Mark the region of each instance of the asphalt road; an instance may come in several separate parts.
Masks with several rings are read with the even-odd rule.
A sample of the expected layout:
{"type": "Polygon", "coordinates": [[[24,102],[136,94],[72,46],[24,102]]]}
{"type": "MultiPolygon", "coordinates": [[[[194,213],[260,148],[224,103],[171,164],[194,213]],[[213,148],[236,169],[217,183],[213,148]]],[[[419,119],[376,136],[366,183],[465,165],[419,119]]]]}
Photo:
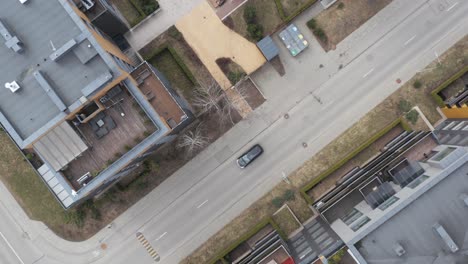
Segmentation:
{"type": "MultiPolygon", "coordinates": [[[[111,227],[103,230],[88,241],[77,243],[62,241],[36,223],[26,219],[0,207],[0,232],[6,236],[4,241],[0,235],[0,259],[32,263],[155,263],[136,237],[136,232],[142,232],[161,257],[160,263],[177,263],[271,188],[281,181],[281,172],[291,172],[355,122],[373,107],[398,88],[395,79],[407,80],[462,37],[468,33],[468,5],[466,1],[446,0],[394,0],[395,5],[412,12],[395,12],[391,21],[399,21],[392,27],[386,20],[369,22],[373,24],[355,32],[336,51],[325,54],[313,49],[295,59],[286,60],[287,75],[281,78],[266,67],[253,76],[267,96],[268,101],[251,116],[240,123],[209,148],[122,215],[115,220],[111,227]],[[235,158],[254,143],[260,143],[266,152],[244,171],[236,167],[235,158]],[[323,61],[327,68],[322,71],[317,70],[317,65],[323,61]],[[338,64],[345,64],[344,69],[337,71],[338,64]],[[282,115],[287,112],[291,116],[283,120],[282,115]],[[338,52],[346,52],[345,56],[338,56],[338,52]],[[107,245],[106,249],[99,248],[102,243],[107,245]],[[303,142],[307,143],[307,148],[302,147],[303,142]],[[25,230],[31,233],[25,237],[25,230]]],[[[0,193],[0,200],[4,200],[4,195],[0,193]]],[[[287,56],[282,48],[282,57],[287,56]]],[[[8,205],[12,208],[18,205],[8,205]]]]}
{"type": "MultiPolygon", "coordinates": [[[[229,149],[230,157],[185,191],[162,210],[155,204],[153,212],[150,206],[137,217],[147,221],[132,221],[136,228],[145,234],[159,253],[163,263],[175,263],[209,237],[267,190],[281,181],[281,171],[289,172],[300,165],[334,138],[354,123],[369,110],[398,88],[397,79],[407,80],[460,38],[467,33],[467,20],[468,4],[454,1],[422,1],[419,6],[386,34],[341,70],[330,78],[307,73],[308,65],[316,67],[316,63],[301,61],[303,72],[292,73],[286,81],[267,74],[261,85],[273,86],[290,87],[305,87],[321,100],[320,104],[312,95],[296,94],[301,99],[288,103],[290,119],[278,119],[256,136],[248,141],[259,143],[264,147],[266,153],[245,170],[237,168],[234,161],[237,156],[252,144],[248,144],[239,150],[229,149]],[[319,87],[308,86],[309,78],[323,78],[323,84],[319,87]],[[303,142],[307,142],[308,148],[301,147],[303,142]]],[[[119,248],[121,264],[135,259],[151,261],[137,245],[126,249],[119,248]]],[[[289,101],[286,93],[274,107],[289,101]]],[[[261,114],[251,118],[256,122],[263,123],[261,114]]],[[[128,224],[122,229],[130,229],[128,224]]],[[[192,174],[198,174],[195,169],[192,174]]],[[[261,126],[254,128],[261,130],[261,126]]]]}

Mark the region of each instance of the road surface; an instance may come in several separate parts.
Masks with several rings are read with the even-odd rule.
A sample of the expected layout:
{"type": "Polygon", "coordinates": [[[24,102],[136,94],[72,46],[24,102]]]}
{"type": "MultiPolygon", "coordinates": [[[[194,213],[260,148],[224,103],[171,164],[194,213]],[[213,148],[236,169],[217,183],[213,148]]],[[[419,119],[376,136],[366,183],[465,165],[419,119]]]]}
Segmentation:
{"type": "MultiPolygon", "coordinates": [[[[317,47],[315,43],[295,60],[284,60],[287,73],[283,78],[274,75],[269,67],[265,67],[253,76],[269,100],[252,115],[241,122],[139,202],[115,220],[113,224],[85,242],[75,243],[60,240],[40,224],[30,221],[10,210],[11,217],[6,217],[0,207],[0,230],[11,243],[13,251],[2,243],[0,254],[13,261],[17,255],[26,263],[155,263],[135,235],[141,231],[160,256],[160,263],[176,263],[195,249],[256,200],[281,181],[281,172],[291,172],[355,122],[373,107],[398,88],[395,80],[399,78],[406,81],[435,58],[434,54],[440,54],[468,33],[468,1],[438,0],[394,0],[391,5],[341,43],[334,52],[324,53],[312,48],[317,47]],[[237,169],[234,160],[238,155],[254,143],[260,143],[266,152],[245,170],[237,169]],[[322,72],[317,66],[323,62],[325,67],[322,72]],[[284,113],[289,113],[290,119],[281,118],[284,113]],[[21,227],[9,229],[14,223],[21,227]],[[392,17],[390,23],[383,17],[392,17]],[[344,65],[343,69],[337,70],[340,64],[344,65]]],[[[15,204],[9,201],[6,207],[15,208],[15,204]]],[[[0,200],[4,200],[5,194],[0,191],[0,200]]],[[[282,46],[282,57],[287,56],[282,46]]],[[[304,30],[303,23],[298,24],[304,30]]]]}

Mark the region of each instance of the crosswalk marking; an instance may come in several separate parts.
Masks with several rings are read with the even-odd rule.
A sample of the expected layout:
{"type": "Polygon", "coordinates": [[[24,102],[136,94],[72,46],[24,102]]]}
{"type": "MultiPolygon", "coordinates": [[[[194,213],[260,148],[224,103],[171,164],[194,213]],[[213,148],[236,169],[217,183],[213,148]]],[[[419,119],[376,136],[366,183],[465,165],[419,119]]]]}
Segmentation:
{"type": "Polygon", "coordinates": [[[138,232],[136,235],[136,236],[138,240],[146,250],[151,257],[157,262],[160,260],[160,256],[159,255],[156,251],[151,245],[147,239],[146,239],[142,233],[138,232]]]}

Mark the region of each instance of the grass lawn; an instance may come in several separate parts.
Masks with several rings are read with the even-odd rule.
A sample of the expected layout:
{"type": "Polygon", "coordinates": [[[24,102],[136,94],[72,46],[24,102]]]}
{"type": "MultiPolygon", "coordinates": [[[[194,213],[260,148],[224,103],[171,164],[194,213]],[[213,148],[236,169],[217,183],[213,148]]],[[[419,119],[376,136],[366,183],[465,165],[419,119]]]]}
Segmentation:
{"type": "Polygon", "coordinates": [[[272,217],[274,221],[287,236],[291,235],[292,233],[301,227],[300,223],[297,222],[297,221],[288,209],[287,207],[283,207],[283,208],[272,216],[272,217]]]}
{"type": "Polygon", "coordinates": [[[195,86],[192,82],[186,75],[183,70],[176,61],[173,56],[168,49],[166,49],[150,59],[149,62],[165,75],[165,76],[171,83],[173,87],[179,91],[181,91],[184,97],[190,96],[195,86]]]}
{"type": "Polygon", "coordinates": [[[144,15],[143,17],[139,12],[132,4],[129,0],[110,0],[111,3],[114,4],[127,21],[130,25],[132,27],[136,25],[144,19],[144,15]]]}
{"type": "Polygon", "coordinates": [[[315,19],[317,23],[318,27],[322,28],[328,38],[328,42],[319,41],[323,48],[327,51],[331,49],[344,39],[368,20],[391,2],[393,0],[375,0],[371,1],[365,0],[340,0],[331,7],[321,12],[315,19]]]}
{"type": "MultiPolygon", "coordinates": [[[[289,176],[293,186],[300,189],[318,175],[337,162],[345,157],[347,153],[361,145],[373,134],[377,133],[401,115],[398,105],[400,99],[403,98],[419,106],[432,124],[436,122],[441,118],[436,110],[437,105],[429,93],[440,84],[468,64],[468,35],[441,56],[442,67],[436,67],[436,62],[431,63],[426,69],[431,69],[419,73],[355,124],[323,149],[289,176]],[[421,88],[417,89],[412,86],[415,80],[420,80],[423,84],[421,88]]],[[[281,195],[292,186],[281,183],[271,191],[253,204],[180,263],[205,263],[244,234],[258,223],[275,212],[276,208],[272,204],[272,199],[281,195]]],[[[307,220],[312,214],[305,201],[297,190],[295,200],[287,203],[301,222],[307,220]]]]}
{"type": "Polygon", "coordinates": [[[310,0],[280,0],[280,2],[283,8],[284,12],[287,18],[295,13],[303,6],[312,1],[310,0]]]}
{"type": "Polygon", "coordinates": [[[155,58],[154,59],[154,54],[163,48],[170,46],[175,51],[187,68],[189,72],[193,75],[197,83],[206,84],[211,84],[214,80],[210,73],[192,49],[185,40],[179,31],[174,26],[153,40],[140,50],[140,54],[162,72],[163,72],[174,87],[189,103],[193,95],[193,90],[196,86],[187,76],[176,62],[171,54],[167,50],[155,58]]]}
{"type": "Polygon", "coordinates": [[[264,36],[268,35],[274,32],[283,22],[281,18],[277,8],[274,0],[250,0],[235,11],[229,16],[232,24],[232,29],[247,39],[249,39],[247,31],[247,25],[243,17],[245,8],[249,5],[255,7],[256,11],[257,19],[257,23],[263,26],[264,36]]]}
{"type": "Polygon", "coordinates": [[[0,146],[3,146],[0,150],[0,178],[26,212],[30,218],[48,223],[49,228],[56,232],[60,232],[67,228],[64,224],[64,220],[66,214],[64,210],[53,196],[39,177],[33,170],[27,161],[26,162],[21,154],[5,132],[0,131],[0,146]]]}

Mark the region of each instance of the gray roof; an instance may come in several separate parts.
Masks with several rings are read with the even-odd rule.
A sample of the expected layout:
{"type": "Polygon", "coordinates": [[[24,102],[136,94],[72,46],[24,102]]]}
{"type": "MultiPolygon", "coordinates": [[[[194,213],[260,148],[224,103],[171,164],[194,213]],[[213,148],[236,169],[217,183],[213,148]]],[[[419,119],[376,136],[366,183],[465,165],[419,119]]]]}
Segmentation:
{"type": "Polygon", "coordinates": [[[6,27],[11,35],[17,36],[23,44],[23,51],[18,53],[0,42],[0,121],[20,146],[22,141],[33,135],[40,136],[44,130],[45,126],[51,127],[60,121],[71,105],[76,103],[82,96],[89,95],[89,91],[94,91],[110,80],[111,74],[115,77],[119,74],[112,66],[109,55],[105,53],[85,26],[84,22],[74,13],[66,0],[29,1],[25,4],[12,0],[2,2],[0,10],[0,20],[6,27]],[[4,83],[16,81],[21,88],[15,93],[4,87],[4,83]]]}
{"type": "Polygon", "coordinates": [[[468,179],[466,175],[468,168],[468,163],[466,163],[456,170],[405,208],[399,212],[361,240],[356,246],[359,251],[368,263],[390,264],[411,263],[420,264],[433,263],[468,263],[468,256],[461,254],[468,250],[468,221],[468,207],[459,196],[468,192],[468,179]],[[433,227],[437,223],[441,224],[460,249],[457,253],[452,254],[442,239],[438,236],[433,227]],[[396,243],[400,244],[406,252],[402,257],[397,257],[393,249],[396,243]]]}
{"type": "Polygon", "coordinates": [[[78,156],[88,149],[88,147],[85,143],[70,125],[67,121],[62,123],[49,132],[38,141],[33,144],[34,148],[39,155],[49,162],[52,167],[55,171],[59,171],[78,156]]]}
{"type": "Polygon", "coordinates": [[[261,51],[265,58],[269,61],[271,60],[279,54],[279,50],[278,48],[270,36],[268,36],[264,38],[257,43],[257,46],[261,51]]]}

